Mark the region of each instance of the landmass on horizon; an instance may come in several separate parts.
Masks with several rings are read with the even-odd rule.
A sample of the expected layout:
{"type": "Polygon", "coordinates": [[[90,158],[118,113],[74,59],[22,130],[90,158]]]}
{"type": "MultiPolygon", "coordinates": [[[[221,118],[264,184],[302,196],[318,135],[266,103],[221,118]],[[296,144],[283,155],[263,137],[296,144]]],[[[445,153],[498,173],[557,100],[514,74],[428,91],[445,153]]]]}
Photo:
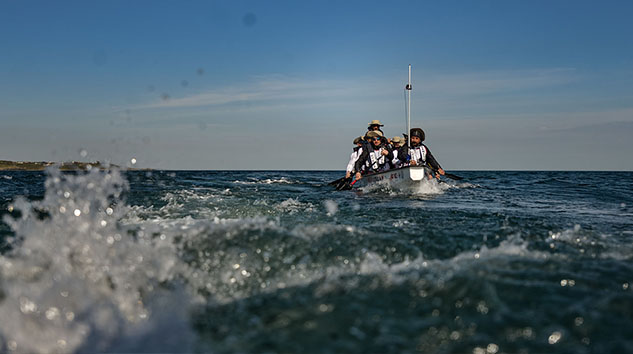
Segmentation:
{"type": "MultiPolygon", "coordinates": [[[[115,164],[104,164],[99,161],[91,162],[81,162],[77,161],[63,162],[34,162],[16,161],[0,160],[0,171],[42,171],[51,166],[58,166],[60,170],[64,171],[87,170],[93,168],[103,169],[116,168],[122,168],[115,164]]],[[[124,168],[128,170],[140,170],[137,168],[124,168]]]]}

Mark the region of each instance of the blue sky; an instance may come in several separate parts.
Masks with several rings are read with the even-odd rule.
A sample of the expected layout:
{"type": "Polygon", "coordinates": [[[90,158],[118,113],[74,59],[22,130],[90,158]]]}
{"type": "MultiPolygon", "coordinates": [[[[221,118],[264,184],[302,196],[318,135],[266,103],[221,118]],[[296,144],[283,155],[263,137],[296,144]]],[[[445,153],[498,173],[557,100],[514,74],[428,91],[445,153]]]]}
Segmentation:
{"type": "Polygon", "coordinates": [[[633,1],[412,1],[408,2],[152,1],[65,2],[0,0],[0,160],[107,160],[124,165],[133,157],[141,167],[176,169],[344,169],[355,137],[364,132],[368,121],[380,118],[389,137],[404,132],[403,88],[407,77],[407,64],[413,64],[412,122],[427,131],[427,143],[445,169],[594,170],[633,170],[633,25],[633,1]]]}

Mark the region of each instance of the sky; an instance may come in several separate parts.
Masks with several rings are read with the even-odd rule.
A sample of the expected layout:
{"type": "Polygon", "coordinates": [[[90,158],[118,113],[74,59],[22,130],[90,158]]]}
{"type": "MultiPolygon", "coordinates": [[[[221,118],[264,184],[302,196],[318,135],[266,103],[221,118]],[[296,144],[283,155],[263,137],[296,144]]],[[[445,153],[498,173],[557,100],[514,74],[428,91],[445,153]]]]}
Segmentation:
{"type": "Polygon", "coordinates": [[[0,160],[45,161],[107,161],[124,166],[134,159],[137,167],[164,169],[223,170],[345,170],[354,138],[365,133],[369,121],[379,119],[390,138],[406,131],[404,91],[410,63],[412,67],[411,125],[425,129],[426,143],[445,170],[633,170],[633,1],[520,1],[516,0],[440,1],[53,1],[0,0],[0,160]]]}

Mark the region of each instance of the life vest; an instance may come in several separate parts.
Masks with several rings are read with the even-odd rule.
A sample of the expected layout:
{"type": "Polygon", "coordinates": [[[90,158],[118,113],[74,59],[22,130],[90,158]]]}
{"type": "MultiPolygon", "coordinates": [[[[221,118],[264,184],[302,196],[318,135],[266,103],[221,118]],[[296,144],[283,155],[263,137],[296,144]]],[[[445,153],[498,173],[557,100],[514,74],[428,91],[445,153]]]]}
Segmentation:
{"type": "Polygon", "coordinates": [[[394,148],[393,151],[393,156],[394,156],[391,162],[394,168],[399,168],[402,163],[402,162],[398,157],[399,150],[396,148],[394,148]]]}
{"type": "Polygon", "coordinates": [[[412,147],[409,149],[409,153],[411,161],[417,161],[415,162],[422,165],[426,163],[427,148],[422,144],[416,147],[412,147]]]}
{"type": "Polygon", "coordinates": [[[367,168],[372,171],[378,171],[384,167],[386,163],[386,156],[383,155],[382,152],[386,148],[382,147],[377,150],[370,149],[366,163],[367,168]]]}

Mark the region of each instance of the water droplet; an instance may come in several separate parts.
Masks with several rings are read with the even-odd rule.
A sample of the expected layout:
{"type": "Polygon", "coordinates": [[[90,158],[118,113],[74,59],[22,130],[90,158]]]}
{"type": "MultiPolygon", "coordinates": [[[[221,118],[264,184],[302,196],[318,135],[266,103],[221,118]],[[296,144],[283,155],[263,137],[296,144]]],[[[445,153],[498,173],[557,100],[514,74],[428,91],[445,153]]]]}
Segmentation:
{"type": "Polygon", "coordinates": [[[83,150],[80,150],[80,155],[83,159],[84,158],[88,155],[88,153],[85,149],[81,149],[83,150]]]}
{"type": "Polygon", "coordinates": [[[80,216],[81,215],[81,211],[79,209],[75,209],[74,211],[74,215],[76,216],[80,216]]]}
{"type": "Polygon", "coordinates": [[[67,191],[65,191],[63,195],[64,195],[64,197],[68,199],[70,197],[71,193],[67,191]]]}
{"type": "Polygon", "coordinates": [[[106,209],[106,214],[108,215],[112,215],[113,213],[113,209],[109,207],[106,209]]]}
{"type": "Polygon", "coordinates": [[[580,326],[584,323],[584,319],[581,317],[576,317],[574,321],[575,326],[580,326]]]}
{"type": "Polygon", "coordinates": [[[233,265],[234,270],[235,269],[239,269],[240,267],[240,265],[236,263],[236,264],[233,265]]]}
{"type": "Polygon", "coordinates": [[[553,345],[559,342],[562,336],[561,332],[557,331],[555,331],[550,335],[548,339],[548,343],[553,345]]]}
{"type": "Polygon", "coordinates": [[[47,310],[46,309],[45,315],[48,320],[52,320],[56,319],[59,315],[59,311],[56,307],[52,307],[47,310]]]}
{"type": "Polygon", "coordinates": [[[136,158],[132,158],[130,161],[132,165],[135,165],[137,163],[137,159],[136,158]]]}
{"type": "Polygon", "coordinates": [[[249,12],[245,14],[242,19],[243,24],[247,27],[252,27],[256,24],[257,20],[257,16],[254,14],[250,12],[249,12]]]}
{"type": "Polygon", "coordinates": [[[66,208],[64,206],[60,206],[59,208],[59,212],[63,214],[66,212],[66,208]]]}
{"type": "Polygon", "coordinates": [[[37,306],[36,304],[25,297],[21,297],[19,298],[20,308],[21,312],[26,314],[31,313],[37,311],[37,306]]]}
{"type": "Polygon", "coordinates": [[[13,340],[9,340],[7,343],[7,347],[10,351],[14,351],[17,350],[17,346],[18,348],[17,342],[13,340]]]}
{"type": "Polygon", "coordinates": [[[499,348],[497,344],[493,343],[489,343],[486,349],[486,352],[490,354],[494,354],[498,352],[499,348]]]}
{"type": "Polygon", "coordinates": [[[107,225],[107,221],[103,220],[102,219],[100,223],[102,227],[108,226],[107,225]]]}

